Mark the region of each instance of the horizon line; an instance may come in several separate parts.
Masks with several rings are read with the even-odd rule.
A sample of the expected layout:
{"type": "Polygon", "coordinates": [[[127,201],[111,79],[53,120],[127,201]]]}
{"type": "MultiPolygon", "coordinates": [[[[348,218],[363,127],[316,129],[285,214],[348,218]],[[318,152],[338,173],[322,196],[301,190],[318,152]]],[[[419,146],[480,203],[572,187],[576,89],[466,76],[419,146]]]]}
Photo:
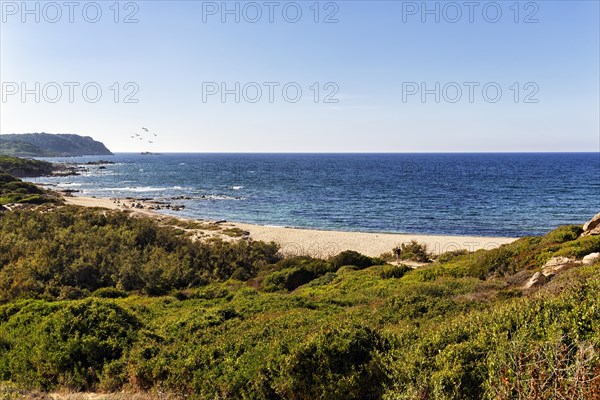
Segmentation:
{"type": "Polygon", "coordinates": [[[155,155],[160,154],[594,154],[596,153],[600,155],[600,149],[597,151],[487,151],[398,151],[311,151],[110,151],[114,154],[140,154],[143,152],[148,152],[155,155]]]}

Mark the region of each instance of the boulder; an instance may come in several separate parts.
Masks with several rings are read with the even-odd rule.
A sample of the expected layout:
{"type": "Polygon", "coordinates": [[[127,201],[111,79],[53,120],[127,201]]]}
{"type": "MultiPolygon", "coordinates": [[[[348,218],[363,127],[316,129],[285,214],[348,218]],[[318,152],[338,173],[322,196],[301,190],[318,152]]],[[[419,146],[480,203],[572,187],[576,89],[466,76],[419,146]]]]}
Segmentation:
{"type": "Polygon", "coordinates": [[[591,220],[587,222],[583,225],[583,231],[582,236],[595,235],[600,235],[600,213],[597,213],[591,220]]]}
{"type": "Polygon", "coordinates": [[[600,235],[600,226],[597,226],[597,227],[593,229],[583,233],[582,236],[600,235]]]}
{"type": "Polygon", "coordinates": [[[559,272],[563,270],[568,267],[580,264],[580,262],[576,261],[575,258],[567,257],[553,257],[547,261],[542,268],[542,273],[547,277],[555,275],[559,272]]]}
{"type": "Polygon", "coordinates": [[[583,265],[592,265],[600,261],[600,252],[594,252],[596,253],[591,253],[583,257],[582,262],[583,265]]]}
{"type": "Polygon", "coordinates": [[[581,264],[583,263],[572,257],[553,257],[545,263],[540,272],[537,272],[524,284],[523,289],[529,289],[542,286],[551,280],[555,275],[564,270],[581,264]]]}
{"type": "Polygon", "coordinates": [[[523,288],[526,289],[530,289],[532,288],[541,286],[548,282],[551,279],[546,276],[540,272],[536,272],[525,284],[523,288]]]}
{"type": "Polygon", "coordinates": [[[558,257],[553,257],[548,260],[544,265],[542,268],[550,268],[558,266],[567,264],[575,262],[575,258],[569,257],[560,256],[558,257]]]}

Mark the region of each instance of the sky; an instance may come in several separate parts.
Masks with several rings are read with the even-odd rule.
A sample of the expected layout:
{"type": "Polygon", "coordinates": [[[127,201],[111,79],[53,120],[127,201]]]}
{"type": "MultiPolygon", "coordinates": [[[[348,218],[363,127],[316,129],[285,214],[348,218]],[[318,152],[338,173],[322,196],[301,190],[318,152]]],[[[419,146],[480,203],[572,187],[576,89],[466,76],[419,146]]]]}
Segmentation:
{"type": "Polygon", "coordinates": [[[114,152],[509,152],[600,151],[599,1],[457,1],[311,1],[275,1],[153,1],[41,2],[1,1],[0,52],[0,134],[37,132],[82,134],[101,141],[114,152]],[[151,133],[137,137],[145,126],[151,133]]]}

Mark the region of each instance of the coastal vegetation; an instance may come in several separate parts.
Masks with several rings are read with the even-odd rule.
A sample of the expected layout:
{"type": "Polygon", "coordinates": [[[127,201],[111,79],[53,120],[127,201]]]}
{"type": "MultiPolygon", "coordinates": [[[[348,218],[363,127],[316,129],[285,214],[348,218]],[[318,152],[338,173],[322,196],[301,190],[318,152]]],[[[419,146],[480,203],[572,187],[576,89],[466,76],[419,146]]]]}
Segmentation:
{"type": "Polygon", "coordinates": [[[7,140],[0,137],[0,155],[14,156],[23,157],[50,157],[56,154],[41,148],[29,143],[23,141],[15,140],[7,140]]]}
{"type": "Polygon", "coordinates": [[[58,203],[60,201],[57,196],[40,188],[33,184],[26,182],[24,182],[0,170],[0,207],[7,204],[29,204],[58,203]]]}
{"type": "Polygon", "coordinates": [[[523,290],[523,284],[553,256],[581,257],[600,250],[600,236],[581,236],[581,226],[563,226],[542,237],[527,237],[496,249],[472,253],[456,252],[441,255],[436,261],[417,269],[348,251],[327,259],[281,256],[276,245],[243,239],[192,241],[181,228],[160,225],[153,219],[134,217],[125,212],[67,206],[46,206],[0,213],[0,383],[0,395],[9,398],[33,391],[149,392],[178,398],[221,399],[427,399],[597,398],[600,394],[600,264],[582,266],[565,271],[540,289],[523,290]]]}
{"type": "Polygon", "coordinates": [[[430,254],[429,254],[426,246],[419,243],[413,240],[409,243],[403,243],[399,246],[394,248],[392,252],[398,259],[403,260],[409,260],[426,263],[430,261],[430,254]]]}
{"type": "Polygon", "coordinates": [[[56,167],[51,163],[44,161],[1,155],[0,153],[0,170],[15,177],[34,177],[50,175],[56,167]]]}

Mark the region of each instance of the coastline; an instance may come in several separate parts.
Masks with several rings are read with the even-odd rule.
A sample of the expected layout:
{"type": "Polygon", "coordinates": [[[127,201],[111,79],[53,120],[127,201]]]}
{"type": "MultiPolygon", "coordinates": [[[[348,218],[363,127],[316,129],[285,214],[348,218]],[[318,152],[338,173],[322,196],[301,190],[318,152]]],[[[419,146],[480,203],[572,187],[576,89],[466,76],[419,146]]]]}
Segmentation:
{"type": "MultiPolygon", "coordinates": [[[[309,255],[315,257],[327,257],[345,250],[353,250],[365,255],[375,257],[390,251],[402,243],[407,243],[413,240],[426,245],[429,251],[435,254],[461,249],[472,251],[495,248],[514,241],[518,238],[502,237],[461,236],[416,234],[404,234],[324,230],[284,227],[270,226],[228,221],[218,225],[226,230],[242,231],[248,233],[247,237],[257,241],[274,242],[280,246],[283,254],[290,255],[309,255]]],[[[121,203],[116,203],[114,199],[79,196],[64,196],[64,200],[66,204],[88,207],[98,207],[119,210],[129,210],[136,215],[161,219],[175,218],[180,221],[214,223],[214,221],[202,220],[179,217],[143,208],[123,208],[124,200],[120,199],[121,203]]],[[[224,239],[231,240],[231,236],[224,235],[219,231],[198,229],[198,237],[219,237],[224,239]]]]}

